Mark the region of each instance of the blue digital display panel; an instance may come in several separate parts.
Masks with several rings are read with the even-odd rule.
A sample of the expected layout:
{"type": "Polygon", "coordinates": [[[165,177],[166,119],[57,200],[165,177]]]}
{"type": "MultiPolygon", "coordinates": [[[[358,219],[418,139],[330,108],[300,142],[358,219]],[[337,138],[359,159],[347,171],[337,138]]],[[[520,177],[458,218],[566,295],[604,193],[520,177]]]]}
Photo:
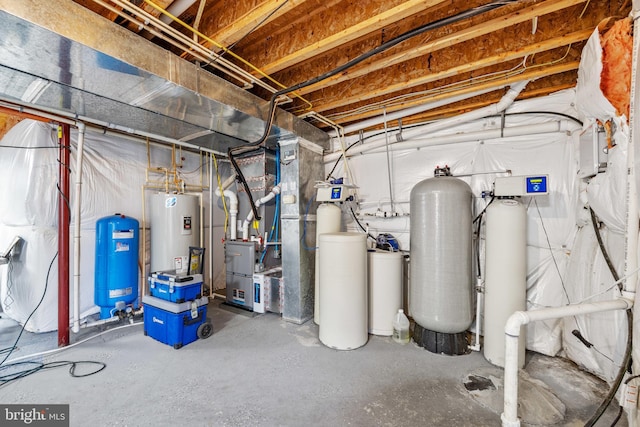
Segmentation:
{"type": "Polygon", "coordinates": [[[539,176],[535,177],[526,177],[526,194],[546,193],[548,192],[547,185],[547,176],[539,176]]]}
{"type": "Polygon", "coordinates": [[[341,192],[342,188],[340,187],[334,187],[336,188],[332,188],[331,195],[331,199],[333,200],[340,199],[341,197],[341,192]]]}

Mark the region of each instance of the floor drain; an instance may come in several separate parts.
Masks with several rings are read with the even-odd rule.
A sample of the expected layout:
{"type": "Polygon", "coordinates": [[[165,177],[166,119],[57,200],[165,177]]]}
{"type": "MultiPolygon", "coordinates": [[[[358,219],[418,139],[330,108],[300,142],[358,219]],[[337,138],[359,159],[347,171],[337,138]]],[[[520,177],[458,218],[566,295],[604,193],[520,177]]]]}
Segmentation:
{"type": "Polygon", "coordinates": [[[482,376],[470,375],[464,383],[465,388],[469,391],[496,390],[496,388],[492,381],[488,378],[482,376]]]}

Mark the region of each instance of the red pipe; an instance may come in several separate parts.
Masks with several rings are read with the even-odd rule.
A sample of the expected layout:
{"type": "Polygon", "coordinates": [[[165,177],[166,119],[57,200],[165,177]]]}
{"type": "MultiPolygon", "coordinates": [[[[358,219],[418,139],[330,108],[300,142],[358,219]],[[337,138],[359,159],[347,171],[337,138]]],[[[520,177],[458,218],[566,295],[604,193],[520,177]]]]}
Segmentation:
{"type": "Polygon", "coordinates": [[[69,237],[70,209],[68,202],[70,199],[69,184],[70,158],[70,128],[69,124],[59,124],[58,133],[58,137],[60,145],[59,155],[60,159],[59,172],[58,223],[58,346],[63,347],[69,345],[69,237]]]}

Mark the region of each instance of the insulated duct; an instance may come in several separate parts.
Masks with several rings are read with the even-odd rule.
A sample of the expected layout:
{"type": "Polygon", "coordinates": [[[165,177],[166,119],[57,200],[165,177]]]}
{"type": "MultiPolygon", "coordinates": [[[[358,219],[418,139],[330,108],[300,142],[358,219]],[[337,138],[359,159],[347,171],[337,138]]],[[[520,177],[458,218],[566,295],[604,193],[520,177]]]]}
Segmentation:
{"type": "MultiPolygon", "coordinates": [[[[53,0],[46,2],[35,0],[0,0],[0,26],[4,30],[0,44],[0,101],[80,119],[86,122],[131,133],[157,135],[159,140],[189,141],[192,145],[220,152],[256,139],[263,134],[269,103],[212,74],[70,0],[53,0]]],[[[276,139],[297,136],[327,148],[329,139],[326,133],[288,113],[278,110],[268,143],[274,146],[276,139]]]]}

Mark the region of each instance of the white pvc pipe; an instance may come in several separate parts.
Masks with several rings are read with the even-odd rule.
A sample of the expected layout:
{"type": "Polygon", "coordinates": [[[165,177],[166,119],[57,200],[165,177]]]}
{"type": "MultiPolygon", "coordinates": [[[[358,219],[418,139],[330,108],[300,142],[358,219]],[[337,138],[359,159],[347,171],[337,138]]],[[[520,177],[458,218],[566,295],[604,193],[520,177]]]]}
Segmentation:
{"type": "Polygon", "coordinates": [[[208,240],[209,248],[209,272],[209,297],[212,297],[213,293],[213,211],[214,177],[213,171],[214,169],[213,155],[209,154],[209,159],[209,205],[209,242],[208,240]]]}
{"type": "MultiPolygon", "coordinates": [[[[280,186],[276,184],[272,189],[270,193],[263,197],[255,201],[255,207],[258,208],[262,205],[275,198],[276,194],[280,194],[280,186]]],[[[254,213],[252,208],[244,221],[242,225],[242,241],[248,241],[249,237],[249,225],[254,217],[254,213]]]]}
{"type": "Polygon", "coordinates": [[[504,379],[504,404],[501,418],[503,427],[520,427],[520,421],[517,416],[518,388],[518,344],[521,326],[537,321],[554,319],[600,312],[618,310],[625,310],[633,307],[633,301],[623,298],[614,300],[565,306],[526,311],[517,311],[510,316],[505,325],[505,356],[504,379]]]}
{"type": "MultiPolygon", "coordinates": [[[[415,149],[431,146],[445,145],[482,140],[499,139],[497,138],[563,132],[572,132],[580,128],[578,124],[568,120],[557,121],[527,125],[507,127],[502,129],[492,129],[473,132],[459,133],[430,137],[418,138],[389,145],[391,151],[415,149]]],[[[324,162],[331,162],[337,160],[341,155],[340,151],[324,156],[324,162]]],[[[385,147],[375,147],[368,150],[356,150],[360,153],[366,152],[371,153],[382,152],[385,147]]],[[[346,154],[349,156],[359,154],[351,150],[346,154]]]]}
{"type": "MultiPolygon", "coordinates": [[[[383,123],[385,120],[391,121],[447,105],[473,97],[477,96],[503,88],[506,85],[485,89],[471,93],[458,95],[437,101],[429,102],[412,107],[386,114],[386,119],[384,114],[343,127],[343,134],[351,133],[373,126],[383,123]]],[[[328,132],[331,137],[339,137],[337,130],[328,132]]]]}
{"type": "MultiPolygon", "coordinates": [[[[417,128],[409,132],[403,133],[403,138],[410,138],[416,135],[427,135],[440,130],[445,129],[485,117],[498,114],[507,109],[513,103],[515,99],[524,88],[529,81],[522,81],[512,85],[508,91],[498,103],[494,104],[463,114],[447,119],[440,120],[417,128]]],[[[350,156],[386,146],[386,139],[381,138],[381,140],[364,144],[354,148],[349,151],[350,156]]],[[[340,152],[336,152],[324,156],[324,161],[327,162],[336,160],[343,154],[340,152]]],[[[387,115],[387,120],[393,120],[393,113],[387,115]]],[[[389,146],[392,150],[396,143],[389,146]]],[[[411,111],[410,114],[414,114],[417,112],[411,111]]],[[[344,131],[347,132],[346,126],[344,131]]]]}
{"type": "MultiPolygon", "coordinates": [[[[183,14],[186,10],[194,4],[196,0],[176,0],[166,9],[169,13],[176,17],[178,17],[183,14]]],[[[167,24],[169,24],[172,22],[172,18],[166,15],[162,14],[160,19],[167,24]]]]}
{"type": "Polygon", "coordinates": [[[237,237],[237,223],[236,225],[238,210],[238,199],[236,193],[230,190],[225,190],[221,193],[218,187],[215,192],[216,196],[221,197],[228,197],[230,202],[229,206],[230,222],[230,240],[234,241],[237,237]]]}
{"type": "Polygon", "coordinates": [[[82,169],[85,131],[85,124],[82,122],[77,122],[76,125],[78,129],[78,136],[76,158],[75,190],[76,198],[74,209],[74,267],[73,290],[73,322],[72,331],[77,334],[80,330],[80,260],[81,238],[81,203],[82,169]]]}
{"type": "Polygon", "coordinates": [[[225,190],[233,184],[236,178],[236,176],[237,175],[233,174],[230,176],[224,181],[221,184],[222,189],[225,190]]]}

